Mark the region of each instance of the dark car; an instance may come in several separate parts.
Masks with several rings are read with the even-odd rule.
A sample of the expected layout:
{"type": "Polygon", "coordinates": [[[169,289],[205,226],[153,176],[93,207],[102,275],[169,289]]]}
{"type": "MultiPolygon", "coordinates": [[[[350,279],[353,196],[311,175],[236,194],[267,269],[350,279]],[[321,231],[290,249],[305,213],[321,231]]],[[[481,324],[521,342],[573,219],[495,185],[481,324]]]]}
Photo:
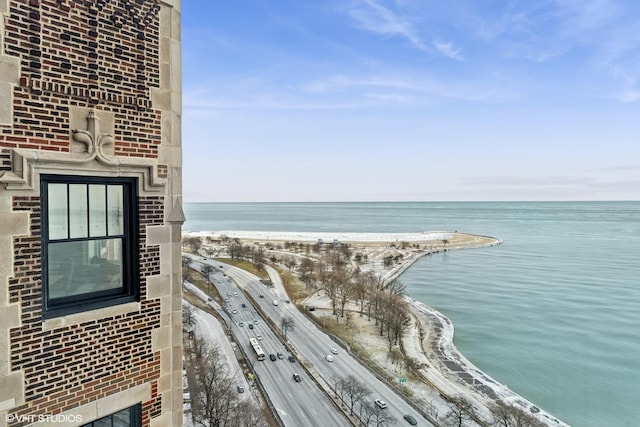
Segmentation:
{"type": "Polygon", "coordinates": [[[294,381],[297,382],[301,382],[301,378],[299,374],[295,373],[294,372],[293,377],[294,381]]]}
{"type": "Polygon", "coordinates": [[[292,364],[293,362],[294,364],[295,360],[294,356],[290,355],[289,354],[288,359],[292,364]]]}
{"type": "Polygon", "coordinates": [[[410,424],[414,426],[418,424],[417,423],[416,419],[412,416],[407,414],[408,415],[404,415],[404,419],[410,424]]]}
{"type": "Polygon", "coordinates": [[[259,295],[260,298],[264,298],[264,295],[262,294],[259,295]]]}
{"type": "Polygon", "coordinates": [[[309,307],[309,311],[315,311],[315,307],[309,307]]]}
{"type": "Polygon", "coordinates": [[[246,308],[246,304],[244,303],[242,303],[241,306],[242,308],[246,308]]]}
{"type": "Polygon", "coordinates": [[[276,361],[277,359],[276,355],[274,354],[270,354],[269,356],[271,361],[276,361]]]}
{"type": "Polygon", "coordinates": [[[239,385],[237,387],[237,392],[239,393],[243,393],[244,391],[244,390],[243,386],[239,385]]]}
{"type": "Polygon", "coordinates": [[[277,358],[279,359],[283,359],[283,354],[279,352],[277,354],[277,358]]]}
{"type": "Polygon", "coordinates": [[[249,329],[253,329],[254,327],[254,325],[250,323],[249,324],[249,329]]]}

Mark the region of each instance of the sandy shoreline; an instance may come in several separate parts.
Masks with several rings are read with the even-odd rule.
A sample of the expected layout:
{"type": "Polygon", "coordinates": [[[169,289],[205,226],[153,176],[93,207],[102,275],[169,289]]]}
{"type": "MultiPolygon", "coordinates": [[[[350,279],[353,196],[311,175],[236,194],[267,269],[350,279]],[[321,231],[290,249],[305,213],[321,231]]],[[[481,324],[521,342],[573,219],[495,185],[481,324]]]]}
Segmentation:
{"type": "MultiPolygon", "coordinates": [[[[519,407],[528,413],[532,413],[541,421],[550,426],[566,426],[566,424],[493,379],[471,363],[458,351],[453,342],[454,326],[447,317],[422,302],[406,297],[414,316],[415,332],[403,337],[403,347],[407,355],[420,362],[419,374],[425,382],[437,388],[440,392],[452,396],[465,394],[479,406],[486,417],[489,413],[486,407],[497,400],[519,407]]],[[[369,269],[377,271],[387,281],[397,278],[422,256],[446,250],[486,247],[501,244],[502,240],[491,237],[464,233],[440,231],[404,233],[357,233],[335,232],[274,232],[252,231],[212,231],[184,233],[185,235],[219,239],[223,236],[249,242],[257,242],[348,243],[368,254],[369,269]],[[402,261],[391,269],[382,267],[382,259],[391,250],[402,255],[402,261]]],[[[321,304],[321,297],[315,296],[314,305],[321,304]]]]}

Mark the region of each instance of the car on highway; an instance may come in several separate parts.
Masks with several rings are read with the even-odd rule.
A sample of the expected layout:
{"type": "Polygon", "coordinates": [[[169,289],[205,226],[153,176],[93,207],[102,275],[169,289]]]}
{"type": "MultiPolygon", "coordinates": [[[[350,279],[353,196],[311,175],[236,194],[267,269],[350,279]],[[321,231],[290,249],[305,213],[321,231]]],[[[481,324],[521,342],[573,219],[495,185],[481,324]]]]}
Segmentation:
{"type": "Polygon", "coordinates": [[[274,306],[278,306],[278,302],[275,298],[272,302],[272,303],[274,306]]]}
{"type": "Polygon", "coordinates": [[[417,421],[416,420],[413,416],[406,414],[403,418],[410,424],[414,426],[417,425],[417,421]]]}
{"type": "Polygon", "coordinates": [[[279,352],[277,354],[277,358],[279,359],[283,359],[283,354],[279,352]]]}
{"type": "Polygon", "coordinates": [[[261,335],[257,335],[256,337],[258,340],[262,340],[262,336],[261,335]]]}
{"type": "Polygon", "coordinates": [[[387,406],[386,402],[380,399],[375,399],[374,402],[379,408],[383,409],[387,408],[387,406]]]}
{"type": "Polygon", "coordinates": [[[237,392],[240,393],[244,393],[244,387],[240,385],[238,385],[237,388],[237,392]]]}
{"type": "Polygon", "coordinates": [[[309,307],[309,311],[315,311],[315,307],[309,307]]]}
{"type": "Polygon", "coordinates": [[[290,355],[288,357],[289,362],[294,363],[295,361],[295,360],[294,356],[290,355]]]}
{"type": "Polygon", "coordinates": [[[294,381],[297,382],[301,382],[301,378],[299,374],[295,373],[294,372],[293,377],[294,381]]]}
{"type": "Polygon", "coordinates": [[[249,324],[249,329],[254,329],[254,325],[250,323],[249,324]]]}
{"type": "Polygon", "coordinates": [[[236,314],[239,312],[235,309],[233,309],[232,312],[232,314],[236,314]]]}
{"type": "Polygon", "coordinates": [[[272,361],[276,361],[277,359],[275,354],[271,353],[269,356],[270,360],[272,361]]]}
{"type": "Polygon", "coordinates": [[[331,355],[326,355],[325,358],[328,362],[332,362],[334,361],[334,357],[331,355]]]}
{"type": "Polygon", "coordinates": [[[244,326],[244,322],[239,322],[239,326],[242,327],[244,326]]]}
{"type": "Polygon", "coordinates": [[[241,306],[242,308],[246,308],[246,304],[244,303],[242,303],[241,306]]]}
{"type": "Polygon", "coordinates": [[[331,353],[336,354],[338,354],[338,350],[335,348],[331,348],[331,353]]]}

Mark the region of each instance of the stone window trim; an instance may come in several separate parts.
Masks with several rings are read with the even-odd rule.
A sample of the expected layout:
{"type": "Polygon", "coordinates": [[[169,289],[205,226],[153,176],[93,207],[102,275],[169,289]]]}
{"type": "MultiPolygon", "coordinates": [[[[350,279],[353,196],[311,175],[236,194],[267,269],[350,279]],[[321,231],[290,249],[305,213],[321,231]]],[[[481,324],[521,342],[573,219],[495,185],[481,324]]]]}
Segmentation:
{"type": "Polygon", "coordinates": [[[41,219],[43,308],[43,318],[50,318],[135,301],[139,299],[138,223],[137,178],[54,175],[41,175],[41,219]]]}

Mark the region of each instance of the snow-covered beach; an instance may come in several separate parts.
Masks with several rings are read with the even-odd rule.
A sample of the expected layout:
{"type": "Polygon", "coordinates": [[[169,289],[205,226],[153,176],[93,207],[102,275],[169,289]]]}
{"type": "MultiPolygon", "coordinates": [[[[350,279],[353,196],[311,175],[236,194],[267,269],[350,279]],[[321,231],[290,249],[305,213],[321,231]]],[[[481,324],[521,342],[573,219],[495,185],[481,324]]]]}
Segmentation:
{"type": "MultiPolygon", "coordinates": [[[[458,352],[453,342],[454,330],[452,322],[442,314],[423,303],[407,297],[407,301],[412,310],[414,325],[403,339],[403,348],[407,355],[420,363],[419,372],[424,381],[425,394],[434,391],[426,388],[434,387],[440,392],[449,396],[464,396],[473,402],[482,418],[491,419],[487,407],[499,400],[518,407],[534,415],[549,426],[567,426],[564,423],[482,372],[458,352]]],[[[289,232],[234,231],[189,232],[186,236],[206,237],[215,240],[226,237],[247,242],[262,243],[294,242],[309,243],[349,243],[357,250],[366,254],[368,260],[366,269],[374,270],[388,281],[396,278],[422,256],[445,250],[485,247],[501,244],[500,240],[492,237],[444,231],[401,233],[289,232]],[[384,268],[381,260],[391,252],[401,255],[402,261],[390,268],[384,268]]],[[[328,299],[319,292],[309,297],[309,303],[319,307],[331,307],[328,299]]],[[[384,363],[387,354],[377,358],[384,363]]],[[[420,386],[413,383],[412,387],[420,386]]]]}

